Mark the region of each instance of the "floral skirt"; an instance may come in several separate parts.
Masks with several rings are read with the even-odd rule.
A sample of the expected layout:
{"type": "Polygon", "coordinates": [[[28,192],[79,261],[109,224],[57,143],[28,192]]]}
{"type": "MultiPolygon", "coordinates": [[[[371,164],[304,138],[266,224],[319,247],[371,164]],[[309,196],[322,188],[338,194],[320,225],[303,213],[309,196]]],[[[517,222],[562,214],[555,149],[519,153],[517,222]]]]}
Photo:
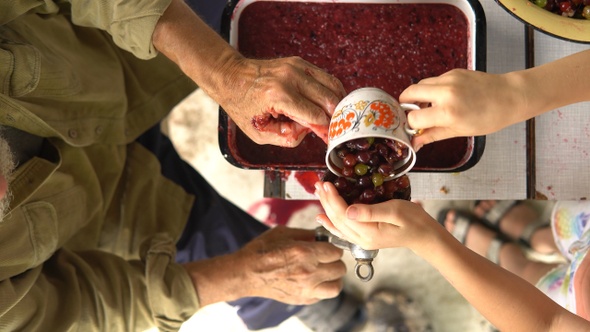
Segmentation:
{"type": "MultiPolygon", "coordinates": [[[[576,313],[576,303],[575,298],[576,290],[574,286],[574,277],[578,269],[582,263],[590,246],[590,201],[561,201],[556,203],[551,216],[551,225],[554,238],[557,245],[563,256],[567,259],[567,263],[561,264],[542,277],[536,285],[541,290],[556,302],[573,313],[576,313]]],[[[590,261],[583,263],[587,265],[590,261]]]]}

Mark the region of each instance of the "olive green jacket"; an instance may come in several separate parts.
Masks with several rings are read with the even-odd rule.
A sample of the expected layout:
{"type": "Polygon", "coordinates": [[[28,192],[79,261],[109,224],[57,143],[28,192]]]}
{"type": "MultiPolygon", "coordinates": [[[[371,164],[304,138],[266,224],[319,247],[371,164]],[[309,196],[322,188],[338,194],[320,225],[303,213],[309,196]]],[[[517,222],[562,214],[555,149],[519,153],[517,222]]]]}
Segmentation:
{"type": "Polygon", "coordinates": [[[197,87],[175,65],[155,51],[150,39],[156,23],[171,0],[94,0],[82,1],[0,0],[0,123],[46,138],[41,154],[19,166],[9,180],[13,196],[9,214],[0,223],[0,331],[140,331],[156,326],[163,330],[177,330],[199,307],[193,285],[183,267],[175,263],[175,242],[181,234],[194,198],[161,175],[158,160],[134,140],[144,131],[160,121],[176,104],[197,87]]]}

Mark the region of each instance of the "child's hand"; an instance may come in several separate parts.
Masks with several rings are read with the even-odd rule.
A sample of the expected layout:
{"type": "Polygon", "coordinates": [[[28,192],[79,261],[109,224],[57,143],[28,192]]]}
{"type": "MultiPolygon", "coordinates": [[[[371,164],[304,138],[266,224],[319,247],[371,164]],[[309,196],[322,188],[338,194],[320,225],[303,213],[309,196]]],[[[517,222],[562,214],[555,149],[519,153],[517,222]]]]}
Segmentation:
{"type": "Polygon", "coordinates": [[[358,245],[364,249],[369,250],[396,247],[406,247],[413,249],[426,243],[431,236],[436,236],[437,231],[442,227],[425,212],[420,205],[404,200],[392,200],[382,203],[369,205],[363,204],[355,204],[348,206],[344,200],[338,193],[332,183],[319,181],[316,185],[316,193],[326,213],[318,215],[317,219],[324,227],[335,235],[358,245]]]}
{"type": "Polygon", "coordinates": [[[520,121],[526,120],[527,116],[524,112],[527,105],[526,88],[520,86],[522,82],[518,75],[512,74],[498,75],[461,69],[454,69],[440,76],[424,79],[417,84],[411,85],[399,96],[400,102],[424,105],[422,109],[409,112],[408,123],[413,129],[423,129],[422,134],[414,137],[412,143],[415,148],[419,148],[425,144],[453,137],[474,136],[490,134],[520,121]]]}

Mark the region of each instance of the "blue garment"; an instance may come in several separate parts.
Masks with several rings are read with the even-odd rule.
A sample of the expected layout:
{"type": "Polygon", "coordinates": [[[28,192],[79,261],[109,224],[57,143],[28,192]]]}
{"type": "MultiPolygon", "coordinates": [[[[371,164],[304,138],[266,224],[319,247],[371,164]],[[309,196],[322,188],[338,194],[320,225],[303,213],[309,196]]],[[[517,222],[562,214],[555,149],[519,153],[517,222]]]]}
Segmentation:
{"type": "Polygon", "coordinates": [[[231,0],[186,0],[187,4],[211,27],[218,33],[220,33],[221,25],[221,20],[223,11],[227,4],[231,2],[231,0]]]}
{"type": "MultiPolygon", "coordinates": [[[[136,140],[153,153],[161,163],[162,175],[174,182],[196,197],[186,226],[181,237],[177,243],[177,262],[182,263],[204,259],[237,251],[241,247],[269,228],[218,194],[212,186],[191,166],[180,158],[170,140],[162,134],[158,123],[136,140]]],[[[303,307],[290,305],[273,300],[262,298],[250,297],[231,302],[230,305],[238,307],[237,313],[249,329],[254,330],[276,326],[299,311],[303,307]]]]}

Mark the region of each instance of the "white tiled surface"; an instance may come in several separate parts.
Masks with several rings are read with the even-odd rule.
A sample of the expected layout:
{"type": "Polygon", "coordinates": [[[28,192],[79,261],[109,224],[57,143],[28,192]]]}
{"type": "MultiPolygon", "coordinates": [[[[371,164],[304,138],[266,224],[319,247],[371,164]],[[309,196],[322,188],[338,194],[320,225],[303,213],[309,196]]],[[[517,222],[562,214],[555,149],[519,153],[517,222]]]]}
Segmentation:
{"type": "MultiPolygon", "coordinates": [[[[549,199],[569,200],[590,199],[590,137],[590,101],[561,108],[545,114],[536,119],[536,162],[537,166],[536,183],[537,190],[549,199]]],[[[537,32],[535,36],[535,62],[539,65],[561,58],[566,54],[571,54],[585,50],[590,49],[590,45],[579,44],[559,40],[537,32]]]]}

